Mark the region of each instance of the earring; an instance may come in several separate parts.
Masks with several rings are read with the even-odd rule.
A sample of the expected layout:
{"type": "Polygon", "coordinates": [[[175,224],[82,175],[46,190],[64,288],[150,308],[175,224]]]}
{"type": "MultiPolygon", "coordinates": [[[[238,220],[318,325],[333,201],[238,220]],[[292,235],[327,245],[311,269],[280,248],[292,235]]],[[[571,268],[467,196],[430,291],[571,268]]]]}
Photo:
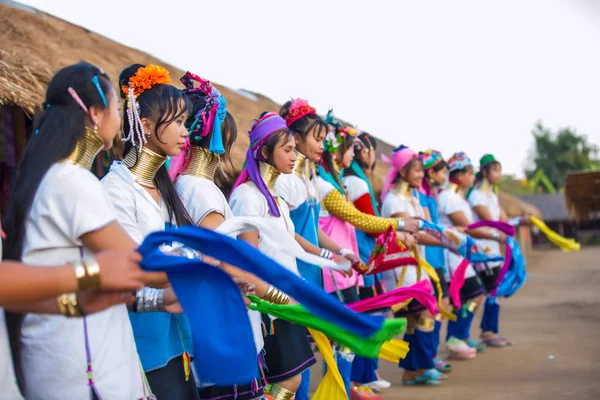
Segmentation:
{"type": "Polygon", "coordinates": [[[96,135],[98,134],[98,124],[99,123],[95,122],[93,130],[96,135]]]}

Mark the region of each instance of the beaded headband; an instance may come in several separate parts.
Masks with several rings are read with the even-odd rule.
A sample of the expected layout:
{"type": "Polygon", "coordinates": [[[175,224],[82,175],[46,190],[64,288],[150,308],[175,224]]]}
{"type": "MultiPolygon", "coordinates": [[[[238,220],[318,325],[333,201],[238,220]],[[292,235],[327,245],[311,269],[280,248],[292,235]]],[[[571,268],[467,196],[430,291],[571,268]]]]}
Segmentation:
{"type": "Polygon", "coordinates": [[[469,157],[463,152],[458,152],[453,155],[448,161],[448,168],[449,172],[461,170],[466,168],[473,165],[469,157]]]}
{"type": "Polygon", "coordinates": [[[426,170],[433,168],[441,162],[443,161],[442,155],[439,151],[431,149],[427,149],[426,151],[422,152],[419,156],[423,164],[423,168],[426,170]]]}
{"type": "Polygon", "coordinates": [[[317,113],[315,108],[309,105],[307,101],[300,98],[295,98],[297,99],[292,99],[288,114],[285,118],[286,124],[288,128],[295,122],[301,118],[307,115],[315,114],[317,113]]]}

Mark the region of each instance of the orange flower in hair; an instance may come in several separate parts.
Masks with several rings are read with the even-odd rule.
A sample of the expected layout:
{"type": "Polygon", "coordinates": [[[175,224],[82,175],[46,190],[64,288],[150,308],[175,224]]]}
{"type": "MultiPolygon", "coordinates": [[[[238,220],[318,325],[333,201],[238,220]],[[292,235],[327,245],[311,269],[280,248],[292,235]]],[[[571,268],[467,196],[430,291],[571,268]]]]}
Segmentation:
{"type": "Polygon", "coordinates": [[[123,85],[122,88],[123,92],[127,94],[130,87],[133,88],[134,92],[136,98],[145,91],[151,89],[154,85],[161,84],[170,84],[171,80],[169,76],[169,72],[165,69],[156,65],[147,65],[149,66],[139,68],[134,76],[129,79],[129,85],[123,85]]]}

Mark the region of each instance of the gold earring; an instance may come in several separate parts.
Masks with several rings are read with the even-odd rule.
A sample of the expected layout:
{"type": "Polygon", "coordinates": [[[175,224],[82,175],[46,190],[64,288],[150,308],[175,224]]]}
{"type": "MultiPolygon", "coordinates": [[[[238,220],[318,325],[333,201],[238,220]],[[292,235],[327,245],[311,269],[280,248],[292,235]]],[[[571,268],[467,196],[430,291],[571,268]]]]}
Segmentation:
{"type": "Polygon", "coordinates": [[[96,135],[98,134],[98,124],[99,123],[95,122],[94,128],[93,130],[96,135]]]}

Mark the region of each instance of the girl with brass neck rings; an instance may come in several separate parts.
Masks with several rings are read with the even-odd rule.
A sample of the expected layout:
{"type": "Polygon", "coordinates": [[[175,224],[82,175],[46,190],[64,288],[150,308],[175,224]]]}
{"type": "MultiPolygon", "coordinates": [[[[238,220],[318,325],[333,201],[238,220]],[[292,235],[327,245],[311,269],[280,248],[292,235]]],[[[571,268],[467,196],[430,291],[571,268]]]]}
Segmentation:
{"type": "MultiPolygon", "coordinates": [[[[506,239],[506,235],[501,232],[491,232],[488,228],[467,229],[468,225],[475,222],[471,208],[466,198],[467,191],[473,186],[475,178],[471,161],[464,152],[455,153],[448,161],[449,181],[448,186],[438,194],[438,203],[440,214],[440,225],[447,227],[453,226],[460,228],[466,233],[475,238],[492,240],[503,243],[506,239]]],[[[483,351],[483,346],[481,342],[469,339],[471,326],[475,310],[480,305],[484,298],[485,288],[472,265],[468,265],[465,274],[465,282],[460,292],[463,309],[456,312],[457,320],[448,323],[448,346],[450,353],[450,358],[461,359],[470,359],[475,357],[477,351],[483,351]]],[[[448,281],[463,261],[461,257],[454,254],[448,250],[445,250],[446,265],[449,272],[448,281]]]]}
{"type": "MultiPolygon", "coordinates": [[[[293,241],[295,237],[294,224],[291,219],[288,205],[279,195],[275,186],[277,178],[282,174],[292,174],[296,162],[295,141],[284,120],[275,113],[265,112],[253,123],[250,133],[250,146],[247,152],[245,167],[235,185],[230,198],[230,206],[235,216],[249,216],[262,218],[284,235],[289,234],[293,241]]],[[[279,400],[293,398],[301,382],[301,374],[316,362],[306,336],[306,328],[280,319],[273,321],[265,315],[262,319],[270,334],[264,337],[264,373],[266,381],[273,384],[267,398],[279,400]]],[[[280,237],[265,237],[264,232],[259,235],[257,231],[241,234],[240,238],[257,247],[268,256],[276,260],[295,274],[299,275],[295,257],[288,254],[281,249],[272,247],[268,242],[283,243],[280,237]]],[[[288,297],[277,294],[278,290],[271,286],[265,297],[275,301],[289,301],[288,297]]]]}
{"type": "MultiPolygon", "coordinates": [[[[401,146],[393,152],[391,159],[383,158],[392,166],[385,180],[382,195],[382,215],[395,218],[402,217],[412,217],[430,220],[429,212],[421,206],[418,191],[424,177],[423,166],[418,154],[406,146],[401,146]]],[[[415,301],[411,301],[406,310],[394,310],[396,316],[406,316],[408,325],[404,340],[410,343],[411,349],[406,358],[400,361],[399,366],[404,368],[403,384],[408,385],[439,385],[446,376],[435,369],[433,356],[437,351],[433,348],[435,332],[435,321],[433,315],[422,305],[415,301]]],[[[430,279],[427,274],[420,266],[405,266],[385,273],[386,278],[399,286],[406,287],[413,285],[421,280],[430,279]]],[[[441,242],[427,234],[418,233],[419,245],[415,246],[418,258],[425,258],[425,246],[440,246],[441,242]]]]}
{"type": "MultiPolygon", "coordinates": [[[[104,250],[134,250],[137,246],[119,224],[110,202],[97,178],[89,171],[95,158],[102,149],[109,149],[119,129],[119,100],[108,78],[101,69],[87,63],[80,63],[60,70],[49,83],[43,112],[33,127],[36,134],[29,141],[10,202],[5,225],[7,236],[7,257],[30,264],[51,266],[71,262],[81,280],[98,275],[91,256],[104,250]]],[[[13,335],[13,353],[22,390],[27,399],[101,398],[123,400],[148,398],[149,390],[145,387],[126,306],[97,307],[102,299],[93,292],[84,295],[66,294],[57,299],[41,303],[34,310],[45,314],[26,314],[23,319],[8,319],[9,329],[13,335]],[[67,318],[91,312],[94,308],[106,310],[81,318],[67,318]]],[[[129,274],[123,269],[124,279],[129,274]]]]}
{"type": "MultiPolygon", "coordinates": [[[[296,154],[297,160],[293,174],[280,175],[276,183],[277,192],[285,199],[290,208],[290,214],[296,229],[296,236],[307,252],[319,255],[328,251],[335,260],[341,261],[345,258],[351,262],[360,262],[359,258],[350,250],[341,248],[320,229],[318,221],[320,208],[317,191],[315,185],[316,163],[320,162],[324,149],[324,144],[327,126],[320,116],[316,115],[316,110],[303,99],[294,99],[283,105],[280,111],[280,116],[286,120],[286,124],[294,136],[296,144],[296,154]]],[[[305,279],[322,287],[322,269],[317,266],[298,260],[298,269],[305,279]]]]}
{"type": "MultiPolygon", "coordinates": [[[[296,144],[296,154],[297,160],[293,174],[283,174],[278,177],[276,184],[276,190],[279,195],[284,198],[290,209],[290,215],[294,225],[297,239],[306,252],[318,255],[325,255],[338,261],[346,259],[353,263],[361,262],[357,255],[351,250],[342,248],[325,234],[319,225],[320,204],[315,182],[315,164],[320,161],[324,150],[324,143],[327,130],[327,125],[311,106],[304,99],[293,99],[282,106],[279,113],[294,136],[296,144]]],[[[305,279],[323,288],[323,282],[322,278],[323,270],[318,266],[297,260],[298,270],[305,279]]],[[[308,399],[311,372],[308,368],[303,374],[301,385],[296,394],[296,400],[303,400],[308,399]]]]}
{"type": "MultiPolygon", "coordinates": [[[[490,154],[486,154],[480,160],[479,171],[476,175],[476,181],[474,187],[468,192],[468,200],[474,212],[475,221],[508,221],[507,215],[501,207],[495,189],[500,183],[502,176],[502,165],[490,154]]],[[[488,297],[485,302],[481,325],[481,340],[487,345],[494,347],[503,347],[514,344],[509,339],[499,336],[499,323],[500,305],[496,297],[488,297]]],[[[495,289],[502,262],[486,263],[476,266],[488,293],[490,293],[495,289]]],[[[498,241],[488,240],[480,240],[481,245],[489,248],[493,254],[500,254],[500,245],[498,241]]]]}
{"type": "MultiPolygon", "coordinates": [[[[192,221],[178,196],[164,164],[168,157],[177,155],[183,147],[187,133],[184,124],[188,114],[189,102],[180,90],[171,85],[168,72],[159,66],[134,64],[121,72],[119,79],[121,97],[125,99],[123,121],[124,161],[114,161],[109,171],[102,181],[104,189],[110,199],[119,221],[133,240],[139,245],[148,234],[178,226],[191,225],[192,221]]],[[[148,293],[138,293],[135,312],[129,314],[141,363],[154,396],[159,399],[198,399],[195,379],[190,367],[192,347],[191,332],[185,315],[171,314],[171,312],[182,312],[178,304],[172,304],[172,289],[157,289],[147,288],[148,293]],[[158,299],[158,310],[151,305],[158,299]],[[143,311],[159,311],[148,313],[143,311]]]]}
{"type": "MultiPolygon", "coordinates": [[[[439,212],[437,203],[438,193],[441,187],[445,185],[447,181],[448,168],[446,163],[443,159],[441,153],[435,150],[429,149],[419,154],[423,167],[424,175],[420,189],[419,197],[421,206],[426,209],[433,223],[439,224],[439,212]]],[[[433,246],[425,246],[425,257],[427,261],[436,271],[440,280],[440,284],[442,292],[442,304],[445,309],[450,309],[447,275],[444,251],[443,247],[433,246]]],[[[452,371],[452,366],[445,361],[437,352],[439,347],[442,321],[442,314],[437,314],[436,318],[434,332],[434,342],[433,346],[434,352],[434,363],[437,370],[443,373],[448,373],[452,371]]]]}
{"type": "MultiPolygon", "coordinates": [[[[356,233],[356,229],[369,233],[385,233],[391,225],[396,231],[404,230],[417,232],[418,226],[417,221],[411,219],[395,218],[385,218],[362,212],[349,200],[343,181],[343,170],[350,168],[354,157],[354,145],[357,132],[354,128],[345,126],[335,119],[330,110],[325,120],[328,125],[328,131],[325,141],[325,151],[317,169],[316,185],[321,203],[319,222],[321,229],[333,240],[339,245],[350,250],[355,254],[359,253],[356,233]]],[[[337,296],[346,303],[351,303],[359,300],[358,288],[363,286],[363,277],[354,271],[352,275],[348,277],[329,269],[323,269],[323,276],[324,287],[327,292],[337,296]]],[[[354,356],[345,349],[339,349],[337,356],[338,367],[345,382],[350,397],[351,391],[356,391],[360,396],[364,388],[360,387],[351,387],[350,379],[352,363],[354,356]]],[[[398,232],[399,240],[406,241],[411,237],[403,232],[398,232]]]]}
{"type": "MultiPolygon", "coordinates": [[[[186,141],[186,148],[177,156],[172,159],[169,173],[176,182],[176,189],[194,224],[209,229],[216,229],[225,221],[235,217],[224,195],[214,182],[221,163],[230,161],[231,153],[237,137],[237,127],[234,119],[226,110],[226,100],[209,82],[188,71],[180,80],[187,86],[183,91],[190,101],[192,106],[185,125],[189,135],[186,141]],[[211,114],[214,122],[209,124],[211,114]]],[[[239,384],[232,387],[227,387],[201,384],[200,399],[234,399],[245,400],[261,398],[264,392],[258,376],[250,385],[239,384]]],[[[221,264],[223,268],[234,277],[241,278],[257,283],[256,294],[262,297],[267,293],[268,286],[257,278],[234,267],[227,264],[221,264]]],[[[263,349],[262,318],[260,312],[249,310],[248,314],[254,334],[254,338],[258,355],[263,349]]],[[[210,362],[208,359],[201,362],[210,362]]]]}
{"type": "MultiPolygon", "coordinates": [[[[377,141],[367,132],[361,132],[354,142],[354,149],[355,157],[349,168],[344,169],[343,183],[347,191],[349,200],[354,204],[357,209],[364,213],[376,216],[380,216],[379,206],[370,181],[376,162],[377,141]]],[[[376,371],[378,367],[378,360],[355,356],[352,365],[351,379],[355,384],[369,386],[374,392],[391,387],[391,383],[379,378],[376,371]]],[[[381,274],[363,276],[364,284],[359,290],[359,298],[364,299],[373,297],[384,292],[381,274]]],[[[374,246],[378,234],[372,234],[356,229],[356,233],[360,258],[368,261],[374,246]]]]}

